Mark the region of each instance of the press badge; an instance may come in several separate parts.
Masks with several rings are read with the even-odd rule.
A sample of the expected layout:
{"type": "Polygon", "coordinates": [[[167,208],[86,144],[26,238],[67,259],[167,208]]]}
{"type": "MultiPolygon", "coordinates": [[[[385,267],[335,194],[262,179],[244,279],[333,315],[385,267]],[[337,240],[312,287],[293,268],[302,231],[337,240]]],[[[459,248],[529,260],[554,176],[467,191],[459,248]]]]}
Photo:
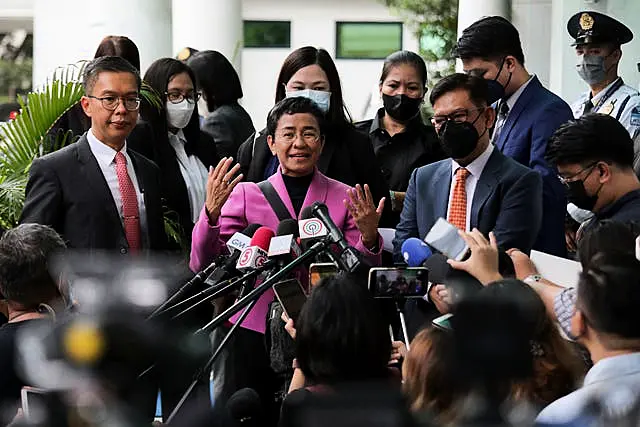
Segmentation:
{"type": "Polygon", "coordinates": [[[636,106],[632,111],[631,113],[631,117],[630,124],[633,126],[640,126],[640,106],[636,106]]]}

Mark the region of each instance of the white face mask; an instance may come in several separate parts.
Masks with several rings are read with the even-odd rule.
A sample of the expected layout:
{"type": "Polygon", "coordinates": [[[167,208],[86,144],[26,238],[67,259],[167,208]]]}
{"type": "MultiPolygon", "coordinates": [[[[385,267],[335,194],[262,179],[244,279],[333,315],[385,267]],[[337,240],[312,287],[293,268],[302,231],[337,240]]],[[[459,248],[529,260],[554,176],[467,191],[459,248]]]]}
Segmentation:
{"type": "Polygon", "coordinates": [[[195,108],[195,104],[192,104],[185,100],[184,100],[179,103],[175,104],[168,101],[166,103],[167,120],[170,128],[182,129],[187,126],[190,120],[192,115],[195,108]]]}
{"type": "Polygon", "coordinates": [[[297,97],[303,97],[307,98],[311,100],[326,114],[329,110],[330,106],[331,92],[325,91],[321,91],[309,89],[303,89],[305,90],[291,91],[286,91],[286,98],[297,97]]]}

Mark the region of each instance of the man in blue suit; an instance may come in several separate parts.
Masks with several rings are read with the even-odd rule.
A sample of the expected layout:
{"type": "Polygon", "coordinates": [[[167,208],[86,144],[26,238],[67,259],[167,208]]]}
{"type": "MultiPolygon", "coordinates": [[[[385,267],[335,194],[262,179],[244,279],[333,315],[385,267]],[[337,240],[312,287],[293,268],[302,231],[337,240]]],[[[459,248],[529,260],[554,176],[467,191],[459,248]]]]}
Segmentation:
{"type": "Polygon", "coordinates": [[[508,21],[501,17],[494,16],[481,19],[464,30],[454,51],[455,55],[461,59],[465,73],[475,75],[488,80],[490,89],[490,102],[494,104],[498,114],[491,141],[503,154],[536,171],[543,177],[543,211],[542,226],[533,248],[537,250],[559,256],[566,256],[566,244],[564,235],[564,221],[566,214],[566,191],[557,177],[557,170],[544,160],[548,139],[560,125],[574,118],[569,105],[556,95],[544,88],[535,75],[530,75],[524,66],[525,61],[517,29],[508,21]]]}
{"type": "MultiPolygon", "coordinates": [[[[476,228],[486,236],[492,231],[502,249],[518,248],[526,252],[530,251],[540,230],[542,215],[542,180],[539,174],[504,155],[490,143],[489,129],[493,127],[496,115],[494,109],[487,104],[488,86],[483,78],[463,74],[454,74],[441,79],[430,94],[430,101],[434,109],[432,121],[438,134],[441,147],[450,158],[418,168],[412,174],[406,194],[400,221],[397,227],[394,242],[394,254],[397,261],[402,261],[400,250],[404,241],[411,237],[424,238],[438,218],[444,218],[461,229],[468,231],[476,228]]],[[[421,300],[414,304],[407,304],[407,314],[411,337],[435,314],[432,306],[421,300]]],[[[428,295],[439,310],[443,311],[437,295],[428,295]]]]}

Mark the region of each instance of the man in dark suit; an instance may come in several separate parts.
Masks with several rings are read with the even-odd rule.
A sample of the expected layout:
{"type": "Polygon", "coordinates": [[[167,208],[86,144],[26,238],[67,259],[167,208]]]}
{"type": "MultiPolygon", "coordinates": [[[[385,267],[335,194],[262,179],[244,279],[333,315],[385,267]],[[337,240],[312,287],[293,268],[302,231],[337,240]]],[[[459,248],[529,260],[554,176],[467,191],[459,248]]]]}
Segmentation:
{"type": "Polygon", "coordinates": [[[20,222],[50,225],[63,236],[70,248],[117,250],[123,253],[165,249],[167,240],[164,227],[160,195],[160,175],[158,167],[143,156],[127,149],[126,138],[136,124],[140,102],[139,93],[141,81],[138,71],[127,61],[119,57],[101,57],[90,62],[85,69],[83,79],[85,94],[81,101],[82,109],[91,119],[91,128],[78,142],[33,161],[26,190],[26,199],[20,222]]]}
{"type": "Polygon", "coordinates": [[[504,155],[491,144],[488,130],[494,125],[495,112],[487,103],[488,90],[486,81],[478,77],[462,74],[453,74],[442,79],[431,92],[430,99],[434,109],[433,123],[438,133],[442,148],[451,158],[418,168],[412,174],[394,241],[394,253],[396,260],[401,260],[400,250],[404,241],[411,237],[424,238],[438,218],[445,218],[460,229],[468,231],[476,228],[485,235],[492,231],[501,249],[520,248],[530,252],[540,229],[542,214],[542,180],[539,174],[504,155]]]}
{"type": "Polygon", "coordinates": [[[503,154],[536,171],[543,177],[543,208],[542,227],[533,248],[556,256],[566,256],[566,246],[564,234],[564,220],[566,213],[566,192],[557,177],[557,170],[544,159],[548,139],[558,127],[573,117],[570,106],[556,95],[544,88],[535,75],[530,75],[524,66],[525,61],[517,29],[504,18],[494,16],[481,19],[464,30],[455,49],[455,55],[461,59],[466,73],[482,77],[489,82],[490,92],[489,102],[494,103],[498,114],[491,141],[503,154]]]}

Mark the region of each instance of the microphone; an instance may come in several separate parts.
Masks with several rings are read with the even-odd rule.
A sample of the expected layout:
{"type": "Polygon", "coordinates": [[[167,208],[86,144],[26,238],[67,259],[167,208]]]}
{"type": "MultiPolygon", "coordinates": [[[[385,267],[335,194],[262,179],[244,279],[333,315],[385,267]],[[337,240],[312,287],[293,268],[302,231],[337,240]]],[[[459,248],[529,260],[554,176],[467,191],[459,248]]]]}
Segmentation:
{"type": "Polygon", "coordinates": [[[237,232],[231,237],[227,243],[227,247],[231,249],[231,255],[227,257],[224,263],[209,275],[205,281],[205,284],[209,286],[213,286],[230,277],[236,276],[238,272],[236,268],[236,264],[243,250],[250,246],[251,239],[255,234],[257,230],[262,226],[258,224],[250,224],[241,232],[237,232]]]}
{"type": "Polygon", "coordinates": [[[260,398],[256,391],[250,388],[243,388],[232,395],[226,403],[226,408],[231,420],[231,425],[235,426],[252,427],[257,427],[263,425],[263,410],[260,398]]]}
{"type": "Polygon", "coordinates": [[[428,258],[432,256],[432,252],[429,246],[423,241],[417,238],[413,237],[404,241],[401,248],[401,252],[406,263],[411,267],[420,267],[428,258]]]}
{"type": "Polygon", "coordinates": [[[280,262],[298,257],[301,253],[301,249],[297,242],[297,239],[299,235],[298,224],[294,219],[285,219],[279,223],[275,237],[272,238],[269,245],[268,256],[271,259],[275,259],[280,262]]]}
{"type": "Polygon", "coordinates": [[[312,239],[316,239],[327,235],[328,231],[323,222],[314,216],[313,210],[313,206],[307,206],[302,210],[300,215],[301,219],[298,223],[300,240],[304,242],[312,239]]]}
{"type": "MultiPolygon", "coordinates": [[[[312,205],[312,214],[324,224],[328,231],[328,235],[331,241],[337,245],[339,249],[339,255],[335,260],[342,269],[350,273],[357,272],[364,263],[361,259],[360,253],[355,248],[351,247],[345,239],[343,233],[334,223],[329,214],[328,208],[324,203],[316,202],[312,205]]],[[[329,250],[329,256],[333,255],[329,250]]]]}
{"type": "Polygon", "coordinates": [[[242,251],[236,265],[236,269],[240,271],[254,270],[263,266],[267,262],[269,243],[275,234],[274,231],[267,227],[261,226],[255,233],[251,240],[250,245],[242,251]]]}

